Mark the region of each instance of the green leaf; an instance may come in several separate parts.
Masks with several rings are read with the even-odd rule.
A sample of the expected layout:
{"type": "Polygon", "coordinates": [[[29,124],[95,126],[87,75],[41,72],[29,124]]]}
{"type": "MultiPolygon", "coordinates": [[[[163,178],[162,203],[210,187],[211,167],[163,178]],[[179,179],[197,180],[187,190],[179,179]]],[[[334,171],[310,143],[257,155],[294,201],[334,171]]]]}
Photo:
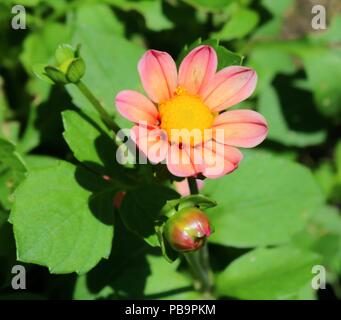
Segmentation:
{"type": "Polygon", "coordinates": [[[129,11],[131,10],[139,12],[140,14],[144,16],[146,27],[151,30],[155,31],[159,31],[172,28],[174,24],[167,17],[163,12],[162,5],[162,1],[158,0],[154,1],[147,0],[147,1],[142,0],[136,1],[114,0],[105,0],[109,3],[125,11],[129,11]]]}
{"type": "Polygon", "coordinates": [[[277,94],[274,88],[268,86],[262,90],[259,94],[258,109],[261,114],[268,120],[269,128],[268,139],[281,143],[287,146],[293,146],[302,147],[319,144],[325,140],[326,136],[326,132],[322,130],[311,132],[296,131],[291,129],[286,122],[280,102],[277,94]]]}
{"type": "Polygon", "coordinates": [[[210,39],[203,41],[200,38],[190,45],[185,47],[180,54],[177,60],[178,65],[179,65],[185,56],[192,50],[198,46],[203,45],[208,45],[212,46],[215,50],[217,54],[218,58],[218,70],[219,70],[228,66],[235,65],[241,65],[243,61],[243,57],[238,54],[231,51],[220,45],[218,40],[210,39]]]}
{"type": "Polygon", "coordinates": [[[257,71],[258,77],[257,90],[261,91],[262,89],[271,85],[275,77],[278,73],[288,75],[292,75],[296,71],[296,67],[292,58],[290,55],[282,50],[274,48],[265,44],[263,44],[255,47],[250,53],[248,57],[249,61],[248,64],[257,71]]]}
{"type": "Polygon", "coordinates": [[[277,17],[263,24],[257,28],[254,32],[252,36],[252,39],[259,40],[266,38],[272,38],[276,37],[280,35],[282,30],[283,21],[282,17],[277,17]]]}
{"type": "Polygon", "coordinates": [[[317,300],[317,292],[316,290],[312,288],[310,281],[307,285],[302,288],[296,297],[296,300],[317,300]]]}
{"type": "Polygon", "coordinates": [[[319,46],[315,49],[306,50],[302,53],[302,57],[309,84],[314,95],[315,100],[320,112],[324,115],[339,121],[341,120],[341,95],[339,87],[339,83],[341,82],[341,50],[337,49],[331,50],[328,45],[324,47],[319,46]]]}
{"type": "Polygon", "coordinates": [[[205,181],[204,194],[208,195],[217,202],[217,206],[208,211],[212,225],[216,227],[216,232],[209,238],[211,242],[227,246],[248,247],[287,243],[293,235],[305,227],[307,220],[324,201],[321,191],[314,178],[308,169],[298,164],[282,158],[263,154],[248,153],[239,168],[233,173],[219,179],[205,181]]]}
{"type": "Polygon", "coordinates": [[[293,239],[294,244],[302,248],[311,250],[321,255],[322,259],[322,265],[326,267],[329,273],[341,274],[341,217],[339,212],[335,207],[329,206],[324,206],[315,213],[310,220],[307,228],[302,232],[296,235],[293,239]]]}
{"type": "MultiPolygon", "coordinates": [[[[86,65],[86,72],[82,81],[90,88],[94,94],[101,102],[106,110],[111,114],[117,114],[117,122],[122,127],[127,127],[131,124],[119,116],[113,103],[115,97],[118,92],[124,89],[137,89],[140,83],[137,70],[137,64],[143,53],[143,49],[133,44],[129,41],[119,36],[114,36],[110,29],[106,31],[107,20],[102,21],[101,14],[96,17],[96,21],[89,26],[86,19],[83,15],[79,14],[76,16],[75,31],[72,43],[76,45],[81,43],[81,53],[86,65]],[[102,32],[97,32],[100,27],[102,32]]],[[[93,112],[93,108],[89,102],[79,91],[75,86],[68,86],[67,88],[73,99],[73,102],[82,109],[93,112]]]]}
{"type": "Polygon", "coordinates": [[[166,204],[162,210],[163,213],[168,216],[173,213],[175,213],[175,210],[179,210],[186,207],[197,207],[203,210],[213,207],[217,205],[216,202],[208,198],[201,194],[196,194],[198,195],[191,195],[172,200],[167,201],[166,204]]]}
{"type": "Polygon", "coordinates": [[[98,299],[102,298],[111,299],[116,298],[134,299],[138,298],[153,299],[193,299],[198,297],[192,286],[192,280],[177,271],[179,263],[176,262],[172,264],[167,262],[160,256],[155,254],[155,249],[150,248],[144,241],[127,230],[118,217],[115,227],[115,235],[113,243],[113,249],[109,259],[103,261],[86,275],[78,277],[75,288],[74,295],[74,299],[98,299]],[[164,279],[171,279],[171,281],[164,281],[164,279]]]}
{"type": "Polygon", "coordinates": [[[116,162],[116,152],[117,148],[114,142],[113,135],[105,126],[97,114],[91,114],[91,117],[84,113],[67,110],[62,113],[63,122],[65,130],[63,134],[66,141],[74,154],[75,158],[94,171],[102,175],[107,175],[111,177],[118,177],[121,175],[123,168],[116,162]]]}
{"type": "Polygon", "coordinates": [[[60,160],[56,158],[48,156],[40,155],[27,155],[25,156],[24,157],[25,163],[27,167],[28,171],[41,168],[40,169],[44,168],[53,167],[57,165],[60,160]]]}
{"type": "Polygon", "coordinates": [[[4,136],[4,125],[5,121],[8,111],[9,108],[5,91],[4,85],[5,85],[3,77],[0,76],[0,136],[4,136]]]}
{"type": "Polygon", "coordinates": [[[25,165],[21,157],[17,152],[14,145],[8,141],[4,139],[0,138],[0,203],[5,209],[10,209],[13,200],[12,198],[12,194],[14,190],[22,180],[25,177],[26,169],[25,165]]]}
{"type": "Polygon", "coordinates": [[[147,28],[154,31],[159,31],[173,28],[173,22],[167,18],[167,17],[162,11],[162,1],[140,1],[136,3],[134,9],[141,13],[145,19],[147,28]]]}
{"type": "Polygon", "coordinates": [[[92,3],[90,4],[83,4],[77,8],[76,19],[76,24],[82,24],[85,28],[90,29],[98,33],[109,33],[116,36],[124,36],[124,26],[116,16],[113,12],[110,7],[99,3],[92,3]]]}
{"type": "Polygon", "coordinates": [[[23,46],[23,50],[20,56],[21,61],[28,72],[32,71],[32,66],[38,63],[47,63],[51,62],[54,58],[54,54],[56,49],[59,44],[64,43],[68,43],[70,36],[70,30],[65,25],[58,23],[53,22],[49,22],[45,24],[43,28],[39,29],[35,32],[30,33],[28,37],[26,37],[23,46]]]}
{"type": "Polygon", "coordinates": [[[155,224],[161,217],[161,211],[168,200],[174,199],[180,196],[173,190],[164,186],[146,185],[146,186],[134,188],[128,191],[123,200],[120,210],[121,216],[124,223],[129,230],[143,238],[152,246],[159,246],[159,241],[155,231],[155,224]]]}
{"type": "Polygon", "coordinates": [[[259,21],[259,16],[255,11],[247,9],[239,9],[224,26],[221,30],[212,34],[213,38],[221,39],[227,41],[237,38],[243,38],[248,34],[254,29],[255,29],[259,21]]]}
{"type": "Polygon", "coordinates": [[[15,203],[10,218],[13,225],[17,248],[17,257],[20,261],[47,266],[51,273],[69,273],[73,272],[82,273],[86,272],[95,266],[101,259],[109,257],[113,235],[113,206],[112,201],[115,191],[108,182],[83,169],[66,162],[61,161],[56,166],[30,172],[26,180],[20,185],[15,194],[15,203]]]}
{"type": "Polygon", "coordinates": [[[314,276],[311,272],[313,265],[320,263],[319,256],[309,251],[302,251],[292,246],[288,246],[270,249],[257,249],[250,252],[233,261],[217,278],[216,283],[218,294],[241,299],[291,299],[296,298],[302,288],[310,282],[314,276]]]}
{"type": "Polygon", "coordinates": [[[165,221],[160,221],[155,227],[156,234],[159,241],[158,245],[160,246],[161,250],[161,252],[166,261],[170,263],[174,262],[179,256],[179,253],[172,248],[169,243],[165,237],[164,229],[165,225],[165,221]]]}
{"type": "MultiPolygon", "coordinates": [[[[7,261],[10,260],[14,262],[15,260],[14,258],[15,254],[13,254],[15,251],[15,247],[12,229],[12,227],[8,222],[8,212],[3,211],[0,207],[0,239],[1,237],[0,246],[0,258],[5,257],[7,261]]],[[[0,270],[1,268],[2,267],[6,267],[1,263],[0,262],[0,270]]],[[[1,282],[0,284],[0,289],[1,287],[1,282]]],[[[1,274],[0,276],[1,279],[1,274]]],[[[0,272],[1,273],[1,269],[0,272]]]]}
{"type": "Polygon", "coordinates": [[[232,3],[237,2],[237,0],[182,0],[189,4],[197,8],[203,9],[211,11],[216,11],[224,9],[224,8],[232,3]]]}
{"type": "Polygon", "coordinates": [[[309,35],[310,40],[324,42],[338,42],[340,38],[341,22],[341,15],[339,14],[332,17],[330,18],[332,19],[328,27],[325,31],[320,33],[320,32],[317,33],[315,32],[309,35]]]}
{"type": "Polygon", "coordinates": [[[337,178],[341,185],[341,139],[337,144],[335,148],[335,161],[337,172],[337,178]]]}
{"type": "Polygon", "coordinates": [[[0,228],[5,224],[8,218],[7,214],[3,211],[0,209],[0,228]]]}
{"type": "Polygon", "coordinates": [[[332,194],[333,190],[335,186],[335,177],[334,170],[332,164],[332,163],[325,161],[318,166],[314,172],[315,177],[324,192],[326,196],[326,197],[330,198],[332,194]]]}
{"type": "Polygon", "coordinates": [[[275,16],[284,16],[285,12],[286,11],[294,4],[294,0],[287,0],[275,1],[275,2],[271,0],[262,0],[261,2],[263,6],[267,9],[275,16]]]}
{"type": "MultiPolygon", "coordinates": [[[[281,51],[282,52],[298,58],[302,61],[307,77],[307,83],[305,86],[311,90],[314,96],[315,101],[319,111],[326,117],[330,117],[335,121],[340,121],[341,117],[341,112],[340,103],[341,95],[338,89],[338,84],[341,78],[341,70],[339,66],[341,65],[341,50],[334,48],[332,43],[324,42],[291,40],[293,41],[270,41],[266,43],[266,48],[269,50],[281,51]]],[[[268,60],[264,58],[263,63],[263,68],[266,68],[268,60]]]]}
{"type": "Polygon", "coordinates": [[[191,278],[187,277],[180,273],[176,271],[179,265],[179,261],[171,264],[166,262],[162,257],[148,256],[147,257],[151,270],[151,276],[147,280],[146,285],[144,289],[144,298],[154,298],[179,299],[198,299],[200,296],[200,294],[195,292],[193,287],[191,278]],[[164,281],[164,279],[171,279],[171,281],[164,281]]]}
{"type": "MultiPolygon", "coordinates": [[[[249,65],[257,71],[259,79],[257,89],[259,98],[258,103],[258,110],[264,115],[268,122],[269,126],[269,131],[268,138],[272,140],[283,144],[287,146],[296,146],[301,147],[323,143],[326,137],[326,132],[321,127],[321,122],[320,115],[312,109],[309,115],[310,119],[309,124],[304,125],[306,118],[306,112],[302,103],[306,101],[306,93],[296,89],[298,94],[302,94],[302,98],[298,95],[294,93],[292,87],[285,88],[284,85],[281,85],[283,99],[279,99],[278,93],[272,85],[275,78],[279,74],[291,75],[295,73],[296,69],[292,56],[284,48],[271,44],[263,44],[257,46],[252,52],[250,56],[249,65]],[[295,110],[295,119],[292,115],[288,120],[288,114],[292,114],[291,110],[295,110]],[[291,92],[291,97],[287,94],[291,92]],[[294,123],[295,129],[292,127],[294,123]]],[[[294,47],[296,45],[290,44],[294,47]]]]}
{"type": "MultiPolygon", "coordinates": [[[[20,3],[21,5],[29,7],[33,7],[38,5],[41,1],[42,0],[21,0],[20,3]]],[[[13,0],[7,0],[10,4],[14,5],[18,3],[17,1],[13,0]]]]}

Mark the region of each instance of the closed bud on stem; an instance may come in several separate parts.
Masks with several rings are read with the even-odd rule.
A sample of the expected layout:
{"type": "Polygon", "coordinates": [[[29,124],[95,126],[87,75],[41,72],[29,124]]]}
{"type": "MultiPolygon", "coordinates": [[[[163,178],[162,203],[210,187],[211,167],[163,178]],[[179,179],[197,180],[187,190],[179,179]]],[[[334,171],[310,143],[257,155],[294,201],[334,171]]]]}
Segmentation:
{"type": "Polygon", "coordinates": [[[55,83],[63,84],[74,83],[79,82],[84,75],[85,71],[85,65],[84,60],[80,57],[79,52],[79,46],[75,51],[70,45],[64,44],[58,47],[55,53],[56,65],[48,65],[44,67],[44,75],[46,76],[55,83]]]}
{"type": "Polygon", "coordinates": [[[170,217],[167,221],[164,228],[164,233],[165,237],[172,248],[177,251],[182,252],[187,252],[196,250],[200,248],[204,245],[206,238],[211,235],[212,231],[208,218],[204,212],[194,207],[189,208],[184,208],[180,210],[170,217]]]}

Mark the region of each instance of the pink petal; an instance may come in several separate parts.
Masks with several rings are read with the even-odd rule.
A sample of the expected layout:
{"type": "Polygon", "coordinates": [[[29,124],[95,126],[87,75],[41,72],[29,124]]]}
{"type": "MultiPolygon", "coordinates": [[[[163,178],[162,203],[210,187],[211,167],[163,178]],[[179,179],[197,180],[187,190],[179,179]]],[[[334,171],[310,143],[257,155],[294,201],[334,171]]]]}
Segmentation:
{"type": "Polygon", "coordinates": [[[202,174],[208,178],[214,179],[225,175],[233,171],[237,168],[239,163],[243,157],[242,153],[236,148],[222,144],[211,140],[203,145],[203,153],[204,163],[202,171],[202,174]]]}
{"type": "Polygon", "coordinates": [[[137,123],[140,121],[145,121],[152,125],[156,124],[158,120],[158,111],[154,104],[150,100],[140,93],[136,91],[129,90],[125,90],[118,93],[115,99],[117,109],[122,116],[133,122],[137,123]]]}
{"type": "Polygon", "coordinates": [[[214,132],[213,134],[216,141],[229,145],[240,147],[251,148],[261,143],[266,137],[268,130],[267,122],[263,116],[257,112],[250,110],[235,110],[231,111],[228,111],[221,114],[215,119],[213,126],[214,132]]]}
{"type": "Polygon", "coordinates": [[[177,74],[176,65],[173,59],[168,53],[155,50],[148,50],[143,56],[140,60],[138,65],[138,69],[143,87],[148,95],[154,102],[159,103],[167,100],[171,98],[176,90],[177,80],[177,74]]]}
{"type": "Polygon", "coordinates": [[[255,71],[249,68],[236,66],[232,66],[223,69],[216,74],[206,87],[202,90],[201,94],[207,106],[211,108],[212,111],[217,112],[221,111],[238,103],[248,98],[253,92],[256,86],[257,80],[257,76],[255,71]]]}
{"type": "Polygon", "coordinates": [[[200,171],[197,165],[193,163],[191,157],[193,149],[189,147],[187,148],[179,148],[178,144],[173,144],[170,148],[167,158],[167,168],[173,175],[181,177],[188,177],[197,175],[200,171]]]}
{"type": "Polygon", "coordinates": [[[156,127],[149,127],[141,125],[137,125],[139,126],[134,126],[131,130],[131,137],[138,147],[141,152],[153,163],[159,163],[165,159],[167,155],[169,145],[167,139],[167,137],[164,131],[156,127]]]}
{"type": "MultiPolygon", "coordinates": [[[[176,191],[182,196],[186,196],[190,195],[190,191],[187,178],[181,181],[175,181],[174,183],[176,191]]],[[[199,191],[200,190],[202,189],[204,185],[204,181],[199,179],[196,179],[196,183],[199,191]]]]}
{"type": "Polygon", "coordinates": [[[202,45],[192,50],[183,60],[180,66],[179,70],[179,74],[178,85],[182,87],[192,94],[197,94],[200,90],[202,88],[207,85],[209,81],[213,78],[217,68],[217,56],[215,50],[211,47],[206,45],[202,45]]]}

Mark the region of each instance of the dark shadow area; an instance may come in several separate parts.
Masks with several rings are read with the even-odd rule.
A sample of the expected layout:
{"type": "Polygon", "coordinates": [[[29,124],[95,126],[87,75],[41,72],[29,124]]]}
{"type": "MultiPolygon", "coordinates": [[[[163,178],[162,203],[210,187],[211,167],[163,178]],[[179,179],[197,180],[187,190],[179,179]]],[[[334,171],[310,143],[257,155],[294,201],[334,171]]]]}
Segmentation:
{"type": "MultiPolygon", "coordinates": [[[[151,274],[151,270],[147,259],[147,255],[160,256],[160,249],[151,247],[139,238],[126,229],[119,217],[117,216],[112,251],[108,260],[102,260],[101,263],[87,274],[87,289],[94,295],[99,295],[99,299],[109,298],[110,299],[153,299],[164,298],[171,295],[192,291],[194,287],[188,286],[179,288],[163,292],[148,295],[144,295],[147,279],[151,274]],[[107,296],[99,293],[105,288],[110,288],[111,293],[107,296]]],[[[171,281],[171,279],[165,279],[165,281],[171,281]]]]}
{"type": "Polygon", "coordinates": [[[131,233],[126,229],[117,215],[115,226],[115,232],[111,254],[108,260],[104,260],[87,274],[87,287],[92,294],[97,294],[106,287],[110,287],[113,291],[112,298],[137,297],[142,297],[146,279],[151,273],[148,262],[146,258],[146,253],[156,251],[151,248],[142,240],[131,233]]]}
{"type": "Polygon", "coordinates": [[[105,224],[109,225],[113,225],[114,221],[114,202],[113,200],[115,195],[119,190],[118,186],[114,184],[109,180],[105,180],[100,176],[83,167],[79,166],[76,168],[75,177],[76,181],[85,189],[92,192],[88,200],[89,208],[95,217],[100,221],[105,224]]]}
{"type": "Polygon", "coordinates": [[[32,151],[37,154],[47,154],[62,159],[66,157],[69,149],[62,135],[63,131],[63,126],[61,112],[67,109],[74,109],[71,99],[63,87],[59,86],[52,86],[50,96],[47,101],[39,105],[36,112],[36,117],[34,123],[34,127],[39,131],[40,142],[39,146],[32,151]]]}
{"type": "Polygon", "coordinates": [[[106,178],[110,178],[117,181],[123,180],[129,183],[133,183],[136,172],[134,169],[126,168],[118,163],[116,157],[117,150],[118,148],[116,144],[114,139],[114,135],[110,136],[98,123],[86,114],[80,110],[77,110],[78,115],[98,131],[98,136],[94,141],[96,152],[99,158],[101,164],[86,160],[82,162],[83,165],[92,171],[102,176],[106,176],[106,178]]]}
{"type": "Polygon", "coordinates": [[[250,249],[242,249],[238,248],[230,247],[214,244],[209,244],[210,257],[210,261],[212,269],[215,272],[220,272],[224,270],[233,260],[250,251],[250,249]]]}
{"type": "Polygon", "coordinates": [[[0,300],[13,299],[25,300],[60,299],[71,299],[76,279],[76,274],[62,275],[54,275],[50,274],[47,268],[37,265],[25,263],[16,260],[15,243],[13,233],[12,225],[6,222],[0,229],[1,238],[0,249],[0,289],[1,291],[0,300]],[[12,273],[12,267],[15,265],[19,265],[24,266],[26,273],[26,290],[13,290],[11,282],[15,274],[12,273]]]}
{"type": "Polygon", "coordinates": [[[116,15],[126,27],[126,34],[127,38],[132,38],[135,34],[144,33],[147,43],[147,47],[169,52],[175,59],[185,45],[193,42],[199,38],[207,39],[212,26],[210,20],[210,15],[208,15],[206,21],[203,23],[198,21],[195,9],[191,6],[183,2],[178,2],[174,5],[164,1],[162,3],[162,12],[173,24],[172,28],[159,31],[154,31],[147,28],[145,21],[142,15],[135,11],[126,12],[115,8],[114,10],[116,15]],[[158,43],[157,47],[152,45],[158,43]]]}
{"type": "Polygon", "coordinates": [[[95,217],[102,222],[108,225],[113,225],[114,207],[114,198],[116,193],[125,189],[127,185],[133,186],[136,182],[134,179],[134,170],[125,168],[117,163],[116,158],[116,153],[117,147],[113,139],[98,123],[83,112],[77,111],[83,121],[85,121],[98,131],[98,136],[94,141],[96,152],[99,158],[99,162],[87,161],[83,161],[77,168],[75,174],[75,178],[79,185],[92,193],[89,197],[89,208],[95,217]]]}
{"type": "Polygon", "coordinates": [[[192,286],[186,286],[181,288],[165,291],[161,293],[146,295],[142,298],[147,299],[161,299],[178,294],[194,291],[194,287],[192,286]]]}
{"type": "MultiPolygon", "coordinates": [[[[329,284],[327,284],[325,289],[320,289],[317,293],[318,299],[321,300],[338,300],[338,298],[334,291],[332,286],[329,284]]],[[[338,283],[339,288],[341,284],[339,280],[338,283]]]]}
{"type": "Polygon", "coordinates": [[[168,200],[175,199],[179,197],[178,193],[167,187],[160,185],[145,185],[128,191],[123,200],[120,210],[121,216],[124,223],[128,229],[133,230],[143,237],[147,238],[155,234],[155,224],[160,218],[161,210],[168,200]]]}
{"type": "Polygon", "coordinates": [[[293,76],[289,76],[281,74],[274,79],[273,84],[278,94],[283,114],[290,129],[301,132],[315,132],[327,128],[328,122],[321,115],[316,108],[313,100],[313,96],[311,92],[296,88],[292,85],[295,79],[299,79],[304,78],[304,72],[300,72],[293,76]]]}

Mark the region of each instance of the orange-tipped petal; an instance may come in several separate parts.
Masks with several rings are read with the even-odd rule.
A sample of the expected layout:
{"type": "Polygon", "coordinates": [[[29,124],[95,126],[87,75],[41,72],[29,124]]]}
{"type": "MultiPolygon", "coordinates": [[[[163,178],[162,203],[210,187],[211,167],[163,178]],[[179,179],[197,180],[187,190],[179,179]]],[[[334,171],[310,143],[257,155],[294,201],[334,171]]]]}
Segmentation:
{"type": "Polygon", "coordinates": [[[233,171],[237,168],[240,161],[242,160],[243,156],[242,154],[237,148],[222,144],[211,140],[203,145],[203,165],[202,174],[208,178],[214,179],[225,175],[233,171]]]}
{"type": "Polygon", "coordinates": [[[205,88],[203,88],[201,95],[203,98],[206,105],[214,112],[219,112],[240,102],[248,98],[253,92],[256,86],[257,80],[257,76],[255,71],[246,67],[232,66],[223,69],[217,73],[205,88]]]}
{"type": "Polygon", "coordinates": [[[140,93],[136,91],[129,90],[125,90],[118,93],[115,99],[115,103],[120,114],[124,117],[133,122],[137,123],[140,121],[145,121],[149,123],[147,124],[155,125],[158,120],[158,111],[154,104],[146,97],[140,93]]]}
{"type": "Polygon", "coordinates": [[[202,45],[192,50],[183,60],[180,66],[179,71],[178,85],[183,88],[188,92],[192,94],[197,94],[201,88],[205,87],[213,77],[216,71],[217,67],[217,56],[215,50],[211,47],[206,45],[202,45]]]}
{"type": "Polygon", "coordinates": [[[268,130],[267,122],[263,116],[257,112],[250,110],[234,110],[232,111],[228,111],[221,114],[215,119],[213,126],[213,135],[215,140],[225,144],[240,147],[251,148],[261,143],[266,137],[268,130]]]}
{"type": "Polygon", "coordinates": [[[154,164],[159,163],[165,159],[167,155],[169,145],[167,139],[166,135],[162,129],[156,128],[139,125],[135,126],[131,129],[131,138],[135,143],[138,147],[141,152],[154,164]]]}
{"type": "Polygon", "coordinates": [[[199,167],[192,161],[191,157],[193,153],[193,148],[187,147],[179,148],[179,145],[173,144],[170,148],[167,158],[167,168],[173,175],[181,177],[188,177],[197,175],[200,171],[199,167]]]}
{"type": "Polygon", "coordinates": [[[154,50],[148,50],[143,56],[140,60],[138,65],[138,69],[143,87],[150,99],[157,103],[165,101],[171,98],[176,90],[177,80],[177,74],[176,65],[173,59],[168,53],[160,51],[154,50]]]}

